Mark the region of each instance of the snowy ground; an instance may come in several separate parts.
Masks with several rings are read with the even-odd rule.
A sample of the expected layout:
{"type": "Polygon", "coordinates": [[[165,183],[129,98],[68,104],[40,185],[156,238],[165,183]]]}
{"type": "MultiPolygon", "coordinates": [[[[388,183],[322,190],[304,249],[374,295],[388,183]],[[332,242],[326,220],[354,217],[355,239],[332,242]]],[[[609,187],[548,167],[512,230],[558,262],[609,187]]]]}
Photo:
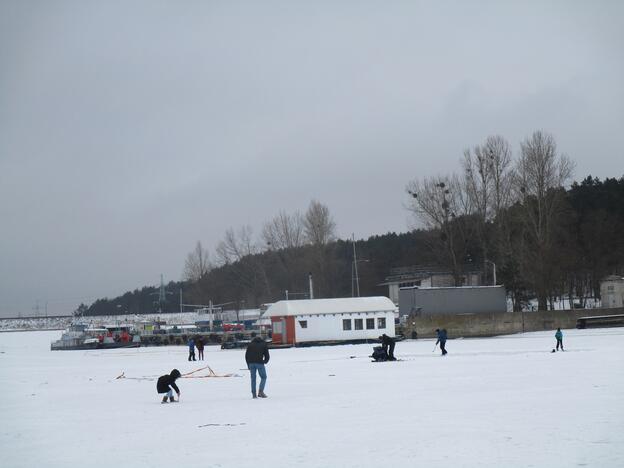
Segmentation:
{"type": "Polygon", "coordinates": [[[449,341],[447,358],[432,352],[433,340],[398,342],[396,353],[403,361],[391,363],[370,363],[371,345],[272,350],[266,400],[251,400],[243,350],[206,349],[206,361],[218,374],[237,373],[242,377],[179,380],[182,403],[161,405],[152,379],[176,367],[183,373],[200,368],[201,362],[188,363],[184,346],[98,351],[49,351],[50,341],[59,337],[61,332],[30,332],[0,333],[0,386],[5,390],[0,402],[0,450],[6,467],[108,467],[240,467],[263,466],[294,467],[473,467],[624,467],[624,329],[565,331],[566,352],[551,354],[554,333],[534,333],[494,338],[449,341]],[[127,377],[147,378],[115,380],[122,370],[127,377]]]}

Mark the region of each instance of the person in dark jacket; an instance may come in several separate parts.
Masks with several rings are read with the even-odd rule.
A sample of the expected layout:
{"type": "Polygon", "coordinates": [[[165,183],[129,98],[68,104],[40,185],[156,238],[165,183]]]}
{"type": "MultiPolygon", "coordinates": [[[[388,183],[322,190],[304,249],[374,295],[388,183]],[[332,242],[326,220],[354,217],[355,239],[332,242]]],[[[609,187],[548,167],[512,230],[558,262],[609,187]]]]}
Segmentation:
{"type": "Polygon", "coordinates": [[[264,390],[267,378],[265,366],[269,361],[269,352],[267,344],[261,337],[255,336],[255,333],[252,333],[253,338],[247,347],[245,357],[248,368],[250,372],[251,380],[251,386],[252,396],[254,399],[258,397],[263,398],[267,398],[267,396],[264,392],[264,390]],[[256,392],[256,371],[260,376],[261,379],[257,395],[256,392]]]}
{"type": "Polygon", "coordinates": [[[167,403],[167,398],[171,402],[176,401],[173,396],[173,389],[177,393],[179,401],[180,391],[178,387],[175,382],[181,375],[178,369],[173,369],[170,374],[167,374],[160,377],[157,382],[157,392],[160,394],[166,393],[163,398],[162,403],[167,403]]]}
{"type": "Polygon", "coordinates": [[[202,337],[198,337],[198,338],[195,343],[195,345],[198,351],[198,360],[204,360],[204,343],[202,337]]]}
{"type": "Polygon", "coordinates": [[[188,341],[189,354],[188,361],[196,361],[195,352],[195,342],[193,338],[190,338],[188,341]]]}
{"type": "Polygon", "coordinates": [[[556,342],[556,350],[558,351],[560,347],[562,352],[563,351],[564,351],[562,338],[563,340],[563,334],[560,328],[557,328],[557,330],[555,334],[556,342]]]}
{"type": "Polygon", "coordinates": [[[383,348],[387,355],[389,361],[395,361],[396,359],[394,356],[395,340],[384,333],[383,335],[379,337],[383,348]]]}
{"type": "Polygon", "coordinates": [[[443,356],[447,354],[445,347],[446,342],[447,338],[447,333],[446,329],[436,329],[437,334],[437,338],[436,345],[439,343],[440,344],[441,354],[443,356]]]}

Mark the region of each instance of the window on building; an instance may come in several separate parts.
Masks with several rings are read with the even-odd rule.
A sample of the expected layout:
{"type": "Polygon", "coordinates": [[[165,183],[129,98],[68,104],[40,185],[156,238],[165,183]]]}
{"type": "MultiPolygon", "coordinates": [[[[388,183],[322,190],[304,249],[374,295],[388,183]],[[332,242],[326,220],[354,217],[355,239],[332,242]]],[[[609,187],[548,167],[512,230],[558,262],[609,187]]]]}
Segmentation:
{"type": "Polygon", "coordinates": [[[300,327],[303,328],[307,328],[307,320],[300,320],[299,323],[300,327]]]}
{"type": "Polygon", "coordinates": [[[367,330],[374,329],[375,327],[374,322],[374,318],[370,318],[366,319],[366,328],[367,330]]]}
{"type": "Polygon", "coordinates": [[[352,326],[351,319],[343,319],[343,330],[351,330],[352,328],[352,326]]]}
{"type": "Polygon", "coordinates": [[[357,330],[363,330],[363,319],[355,319],[354,322],[354,329],[357,330]]]}
{"type": "Polygon", "coordinates": [[[276,322],[273,322],[272,325],[273,333],[277,334],[281,334],[282,332],[282,322],[280,321],[276,322]]]}
{"type": "Polygon", "coordinates": [[[377,328],[381,329],[385,329],[386,327],[386,319],[385,317],[383,318],[378,318],[378,326],[377,328]]]}

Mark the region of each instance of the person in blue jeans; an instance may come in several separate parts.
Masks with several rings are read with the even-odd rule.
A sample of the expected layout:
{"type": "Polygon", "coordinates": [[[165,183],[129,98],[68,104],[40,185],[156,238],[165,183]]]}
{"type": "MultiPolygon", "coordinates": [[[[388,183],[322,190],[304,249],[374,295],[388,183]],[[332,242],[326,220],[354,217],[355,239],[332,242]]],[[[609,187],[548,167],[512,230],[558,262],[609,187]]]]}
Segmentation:
{"type": "Polygon", "coordinates": [[[267,398],[267,395],[264,393],[267,377],[265,366],[269,361],[269,353],[267,343],[260,337],[255,336],[255,333],[252,333],[253,339],[249,344],[246,351],[245,357],[249,371],[250,371],[252,396],[254,399],[258,397],[263,398],[267,398]],[[256,392],[256,371],[260,376],[260,383],[257,394],[256,392]]]}

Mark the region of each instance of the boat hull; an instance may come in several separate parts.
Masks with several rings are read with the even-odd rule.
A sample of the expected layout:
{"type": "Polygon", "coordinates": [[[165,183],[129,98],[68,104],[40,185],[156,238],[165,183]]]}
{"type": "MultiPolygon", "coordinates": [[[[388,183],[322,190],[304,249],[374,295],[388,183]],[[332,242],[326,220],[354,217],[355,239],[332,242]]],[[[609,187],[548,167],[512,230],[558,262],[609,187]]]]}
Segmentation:
{"type": "Polygon", "coordinates": [[[140,347],[140,343],[134,342],[128,343],[93,343],[71,344],[61,344],[51,343],[51,350],[95,350],[106,349],[129,348],[136,348],[140,347]]]}

